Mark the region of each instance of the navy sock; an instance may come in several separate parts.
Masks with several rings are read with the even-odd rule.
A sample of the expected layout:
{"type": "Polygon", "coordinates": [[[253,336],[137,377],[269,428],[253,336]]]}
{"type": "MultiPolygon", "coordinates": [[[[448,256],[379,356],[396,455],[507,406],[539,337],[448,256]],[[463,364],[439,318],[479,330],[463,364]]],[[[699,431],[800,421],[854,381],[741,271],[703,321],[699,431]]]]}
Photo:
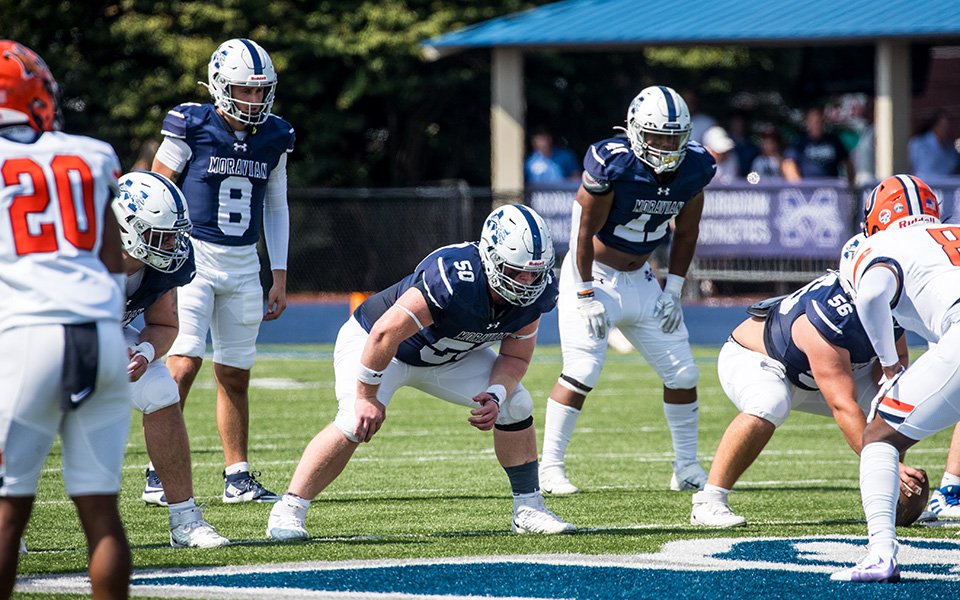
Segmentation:
{"type": "Polygon", "coordinates": [[[504,468],[507,474],[511,484],[512,492],[514,496],[533,493],[539,491],[538,464],[536,460],[517,466],[504,468]]]}

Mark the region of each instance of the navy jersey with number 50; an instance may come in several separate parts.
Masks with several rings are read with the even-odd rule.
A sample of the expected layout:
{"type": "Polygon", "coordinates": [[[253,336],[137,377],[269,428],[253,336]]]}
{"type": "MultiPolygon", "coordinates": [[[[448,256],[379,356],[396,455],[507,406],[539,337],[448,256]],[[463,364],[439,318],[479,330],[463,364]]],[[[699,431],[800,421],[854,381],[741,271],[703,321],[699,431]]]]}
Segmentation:
{"type": "Polygon", "coordinates": [[[396,284],[365,300],[356,310],[354,316],[368,333],[376,321],[411,287],[417,287],[423,294],[435,322],[401,343],[396,356],[400,361],[415,366],[436,366],[454,361],[471,351],[491,346],[530,324],[555,307],[558,294],[558,285],[551,275],[545,290],[532,305],[524,307],[508,304],[495,307],[491,299],[486,278],[476,243],[463,243],[440,248],[423,259],[414,272],[396,284]]]}
{"type": "Polygon", "coordinates": [[[228,246],[243,246],[255,244],[258,240],[263,216],[263,206],[268,177],[284,153],[292,150],[296,138],[291,124],[272,114],[266,121],[252,129],[244,140],[238,139],[211,104],[184,103],[170,111],[163,122],[162,135],[184,140],[194,153],[181,175],[179,184],[186,198],[193,227],[191,235],[196,239],[228,246]]]}
{"type": "MultiPolygon", "coordinates": [[[[794,322],[804,314],[819,333],[831,344],[845,349],[849,352],[853,371],[867,366],[876,358],[876,354],[862,326],[854,305],[845,294],[835,273],[828,273],[811,282],[783,299],[767,315],[764,331],[764,342],[767,355],[785,365],[789,381],[802,389],[809,390],[819,389],[810,371],[809,359],[794,343],[791,332],[794,322]]],[[[896,337],[900,336],[904,331],[897,326],[896,337]]]]}
{"type": "Polygon", "coordinates": [[[687,202],[694,198],[712,179],[716,171],[716,163],[710,154],[697,142],[689,142],[685,157],[667,183],[659,184],[651,168],[636,157],[626,138],[619,137],[600,141],[590,146],[583,161],[586,177],[610,182],[614,196],[609,216],[597,236],[606,246],[637,256],[649,253],[662,243],[669,241],[669,221],[683,210],[687,202]]]}

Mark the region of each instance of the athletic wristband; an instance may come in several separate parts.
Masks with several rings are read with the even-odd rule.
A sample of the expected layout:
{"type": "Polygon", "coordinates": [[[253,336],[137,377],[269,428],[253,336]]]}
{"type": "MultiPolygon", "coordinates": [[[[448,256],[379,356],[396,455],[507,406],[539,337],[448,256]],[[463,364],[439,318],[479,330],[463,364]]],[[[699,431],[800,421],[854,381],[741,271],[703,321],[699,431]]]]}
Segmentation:
{"type": "Polygon", "coordinates": [[[362,364],[358,364],[357,373],[357,379],[361,382],[370,385],[380,385],[385,371],[375,371],[365,366],[362,364]]]}
{"type": "Polygon", "coordinates": [[[489,386],[486,391],[487,394],[489,394],[499,407],[501,402],[506,396],[506,391],[505,386],[499,384],[495,384],[489,386]]]}
{"type": "Polygon", "coordinates": [[[681,276],[672,274],[667,274],[666,283],[664,287],[664,291],[680,297],[685,278],[681,276]]]}
{"type": "Polygon", "coordinates": [[[134,357],[138,354],[144,356],[148,364],[152,362],[156,355],[156,350],[152,343],[144,341],[130,348],[134,357]]]}
{"type": "Polygon", "coordinates": [[[590,298],[594,297],[594,293],[593,280],[579,283],[576,285],[577,291],[577,298],[580,299],[590,298]]]}

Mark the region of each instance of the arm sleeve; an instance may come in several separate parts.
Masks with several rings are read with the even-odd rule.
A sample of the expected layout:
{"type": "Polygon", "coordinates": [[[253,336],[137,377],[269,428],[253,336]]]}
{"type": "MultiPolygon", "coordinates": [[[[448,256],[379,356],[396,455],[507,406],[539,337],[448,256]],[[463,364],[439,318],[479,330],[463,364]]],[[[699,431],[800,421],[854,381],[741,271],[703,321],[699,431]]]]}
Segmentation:
{"type": "Polygon", "coordinates": [[[287,153],[281,156],[276,167],[272,170],[267,183],[264,205],[264,224],[265,242],[272,270],[287,270],[287,265],[289,238],[289,209],[287,201],[287,176],[286,171],[287,153]]]}
{"type": "Polygon", "coordinates": [[[190,147],[184,140],[168,136],[165,136],[156,153],[156,159],[172,170],[176,173],[182,173],[191,157],[192,157],[192,151],[190,147]]]}
{"type": "Polygon", "coordinates": [[[891,366],[897,364],[899,360],[894,334],[893,319],[890,306],[896,295],[899,285],[896,275],[888,268],[879,267],[868,269],[859,280],[856,304],[858,315],[879,359],[882,366],[891,366]]]}

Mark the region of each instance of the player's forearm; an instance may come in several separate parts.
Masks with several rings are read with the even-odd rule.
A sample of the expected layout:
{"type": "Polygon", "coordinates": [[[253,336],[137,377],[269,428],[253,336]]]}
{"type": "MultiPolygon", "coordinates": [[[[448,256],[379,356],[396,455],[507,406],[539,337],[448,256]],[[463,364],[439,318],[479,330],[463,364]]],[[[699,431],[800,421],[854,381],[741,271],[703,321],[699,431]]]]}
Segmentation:
{"type": "Polygon", "coordinates": [[[525,374],[529,365],[529,361],[513,356],[507,356],[500,354],[496,360],[491,371],[489,382],[490,385],[503,385],[507,392],[508,397],[512,393],[525,374]]]}
{"type": "Polygon", "coordinates": [[[866,426],[866,419],[863,413],[852,397],[847,399],[842,408],[833,408],[833,415],[846,441],[853,451],[859,455],[862,448],[862,440],[863,432],[866,426]]]}
{"type": "Polygon", "coordinates": [[[271,271],[273,279],[273,286],[285,291],[287,283],[287,271],[284,269],[274,269],[271,271]]]}
{"type": "Polygon", "coordinates": [[[138,339],[138,343],[148,342],[155,348],[155,357],[162,357],[169,351],[178,333],[178,327],[176,326],[157,324],[147,324],[141,331],[138,339]]]}

